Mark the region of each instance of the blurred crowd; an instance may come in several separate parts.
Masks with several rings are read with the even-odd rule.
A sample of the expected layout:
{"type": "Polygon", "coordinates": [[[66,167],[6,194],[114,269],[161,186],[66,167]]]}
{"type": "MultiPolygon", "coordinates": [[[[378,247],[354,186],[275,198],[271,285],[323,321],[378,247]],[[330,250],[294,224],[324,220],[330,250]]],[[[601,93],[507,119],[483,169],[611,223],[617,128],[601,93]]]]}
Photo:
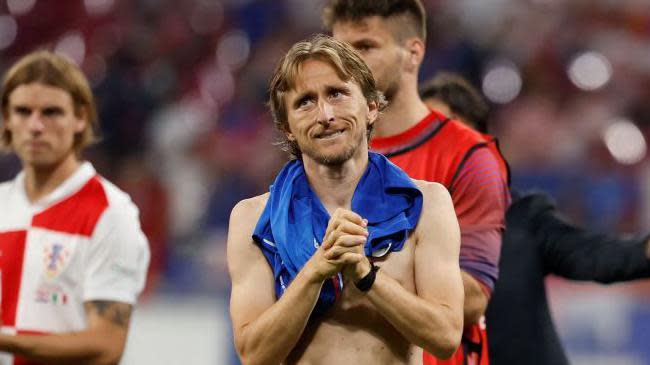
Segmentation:
{"type": "MultiPolygon", "coordinates": [[[[280,56],[295,42],[321,30],[320,12],[324,1],[282,0],[71,0],[64,2],[53,0],[0,0],[0,72],[22,54],[36,48],[48,48],[67,54],[83,67],[92,83],[99,105],[102,141],[85,156],[94,162],[100,172],[130,194],[140,209],[143,227],[151,242],[153,256],[148,292],[192,293],[227,292],[228,283],[225,265],[225,238],[230,210],[237,201],[264,192],[287,157],[273,144],[278,139],[265,104],[267,80],[280,56]]],[[[650,164],[646,144],[650,131],[650,0],[431,0],[425,1],[430,17],[427,55],[420,79],[424,80],[441,70],[460,72],[479,87],[492,104],[491,132],[499,137],[503,151],[511,163],[514,185],[524,189],[539,188],[552,193],[572,219],[604,231],[633,232],[650,228],[650,164]]],[[[20,167],[13,156],[0,155],[0,180],[9,179],[20,167]]]]}

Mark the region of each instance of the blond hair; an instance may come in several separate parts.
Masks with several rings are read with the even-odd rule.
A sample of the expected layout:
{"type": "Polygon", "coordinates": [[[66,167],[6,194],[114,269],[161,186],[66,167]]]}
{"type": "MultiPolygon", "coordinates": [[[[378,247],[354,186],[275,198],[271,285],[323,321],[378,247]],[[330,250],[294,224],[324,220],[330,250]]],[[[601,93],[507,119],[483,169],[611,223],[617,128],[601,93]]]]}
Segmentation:
{"type": "MultiPolygon", "coordinates": [[[[294,89],[300,66],[309,59],[317,59],[325,61],[332,65],[341,79],[345,81],[354,80],[359,86],[366,100],[370,102],[375,102],[381,111],[386,105],[385,97],[377,88],[371,71],[358,54],[347,44],[325,35],[318,34],[309,39],[296,43],[279,62],[269,84],[269,105],[276,128],[281,132],[282,138],[279,144],[295,158],[301,158],[301,153],[296,143],[287,139],[284,132],[289,132],[285,94],[294,89]]],[[[368,137],[372,129],[370,125],[368,137]]]]}

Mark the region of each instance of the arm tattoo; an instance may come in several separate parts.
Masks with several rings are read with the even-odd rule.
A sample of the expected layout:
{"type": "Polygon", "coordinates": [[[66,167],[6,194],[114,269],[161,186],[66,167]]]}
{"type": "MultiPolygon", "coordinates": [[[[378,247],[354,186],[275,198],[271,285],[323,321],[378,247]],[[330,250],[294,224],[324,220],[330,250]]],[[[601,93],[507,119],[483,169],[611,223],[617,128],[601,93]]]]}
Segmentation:
{"type": "Polygon", "coordinates": [[[102,300],[95,300],[87,303],[87,310],[95,312],[99,316],[108,320],[120,327],[128,328],[132,308],[130,304],[112,301],[102,300]]]}

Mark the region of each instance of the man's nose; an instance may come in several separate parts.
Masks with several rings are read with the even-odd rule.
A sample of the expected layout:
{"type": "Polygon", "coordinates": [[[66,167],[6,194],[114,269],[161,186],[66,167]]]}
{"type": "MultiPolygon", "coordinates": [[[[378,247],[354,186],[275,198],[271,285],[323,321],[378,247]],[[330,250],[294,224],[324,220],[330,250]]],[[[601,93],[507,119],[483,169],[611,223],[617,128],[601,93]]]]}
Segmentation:
{"type": "Polygon", "coordinates": [[[28,129],[32,132],[42,132],[45,126],[43,118],[43,116],[39,113],[33,112],[29,117],[27,122],[28,126],[28,129]]]}
{"type": "Polygon", "coordinates": [[[318,117],[317,122],[326,126],[333,122],[334,120],[334,113],[331,104],[325,101],[321,101],[319,102],[318,111],[318,117]]]}

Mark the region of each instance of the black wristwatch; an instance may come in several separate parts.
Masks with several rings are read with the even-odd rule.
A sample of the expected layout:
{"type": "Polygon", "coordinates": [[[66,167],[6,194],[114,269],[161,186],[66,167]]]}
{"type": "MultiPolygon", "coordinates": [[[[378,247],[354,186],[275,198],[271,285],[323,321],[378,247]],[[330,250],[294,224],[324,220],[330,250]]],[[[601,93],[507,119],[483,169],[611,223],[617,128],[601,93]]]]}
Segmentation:
{"type": "Polygon", "coordinates": [[[355,285],[359,290],[363,292],[367,292],[371,288],[375,281],[376,277],[376,273],[379,269],[379,267],[374,265],[374,264],[371,260],[370,262],[371,268],[369,273],[355,283],[355,285]]]}

